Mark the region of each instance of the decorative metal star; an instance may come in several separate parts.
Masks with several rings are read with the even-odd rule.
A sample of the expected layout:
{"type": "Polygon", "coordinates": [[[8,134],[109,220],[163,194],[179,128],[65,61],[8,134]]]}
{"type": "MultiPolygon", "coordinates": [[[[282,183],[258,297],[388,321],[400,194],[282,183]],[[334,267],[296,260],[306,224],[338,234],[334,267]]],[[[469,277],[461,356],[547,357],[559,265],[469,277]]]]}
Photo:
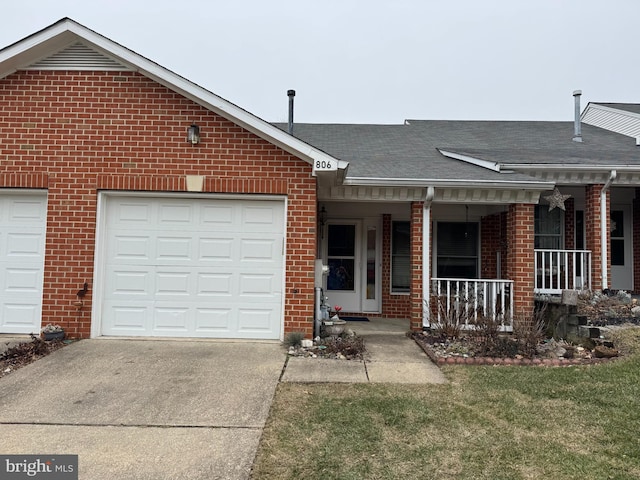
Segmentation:
{"type": "Polygon", "coordinates": [[[557,207],[564,211],[565,211],[565,206],[564,202],[572,196],[570,195],[565,195],[561,194],[558,188],[556,186],[552,194],[544,197],[549,203],[549,211],[550,211],[557,207]]]}

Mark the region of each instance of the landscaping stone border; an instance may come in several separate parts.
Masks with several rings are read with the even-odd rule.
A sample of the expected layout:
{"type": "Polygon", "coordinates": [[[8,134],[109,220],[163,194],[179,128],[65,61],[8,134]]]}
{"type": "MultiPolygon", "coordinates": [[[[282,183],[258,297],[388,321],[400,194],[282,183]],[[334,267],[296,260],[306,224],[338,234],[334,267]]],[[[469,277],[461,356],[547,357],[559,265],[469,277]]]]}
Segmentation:
{"type": "Polygon", "coordinates": [[[561,367],[583,365],[589,365],[605,363],[621,357],[607,358],[576,358],[572,359],[560,358],[536,358],[532,359],[528,358],[519,358],[481,357],[462,357],[458,356],[444,357],[440,357],[427,345],[414,338],[414,340],[431,360],[438,366],[447,365],[481,365],[498,366],[502,365],[509,366],[534,366],[561,367]]]}

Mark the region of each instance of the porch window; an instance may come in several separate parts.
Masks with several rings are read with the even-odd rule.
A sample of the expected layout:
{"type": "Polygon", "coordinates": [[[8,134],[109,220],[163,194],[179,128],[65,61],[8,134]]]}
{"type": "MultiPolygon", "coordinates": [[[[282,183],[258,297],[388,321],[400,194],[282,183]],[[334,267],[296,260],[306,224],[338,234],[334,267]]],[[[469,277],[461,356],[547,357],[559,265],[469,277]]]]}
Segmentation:
{"type": "Polygon", "coordinates": [[[474,279],[478,277],[478,223],[444,222],[438,222],[437,227],[437,278],[461,278],[474,279]]]}
{"type": "Polygon", "coordinates": [[[410,290],[410,222],[406,221],[397,221],[392,223],[391,254],[391,289],[392,293],[408,293],[410,290]]]}
{"type": "Polygon", "coordinates": [[[557,208],[549,211],[547,205],[536,205],[534,211],[534,248],[539,249],[552,249],[556,250],[561,249],[563,244],[562,240],[563,236],[563,211],[557,208]]]}

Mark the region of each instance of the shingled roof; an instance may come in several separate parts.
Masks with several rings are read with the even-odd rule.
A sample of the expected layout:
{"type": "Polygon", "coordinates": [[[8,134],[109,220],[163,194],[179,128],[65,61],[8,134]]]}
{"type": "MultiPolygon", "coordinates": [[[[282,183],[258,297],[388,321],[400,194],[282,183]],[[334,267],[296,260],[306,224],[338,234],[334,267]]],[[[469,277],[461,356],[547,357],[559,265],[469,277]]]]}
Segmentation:
{"type": "Polygon", "coordinates": [[[409,178],[429,180],[464,180],[486,182],[525,182],[534,180],[530,176],[520,173],[507,173],[504,167],[500,173],[500,166],[532,165],[586,165],[607,167],[618,165],[640,166],[640,152],[633,139],[599,128],[588,125],[582,125],[583,142],[573,142],[574,122],[496,121],[449,121],[407,120],[403,125],[326,124],[295,124],[294,132],[295,136],[335,157],[349,162],[348,178],[375,178],[388,179],[409,178]],[[495,164],[495,167],[476,165],[474,159],[495,164]],[[448,158],[449,152],[468,160],[448,158]]]}

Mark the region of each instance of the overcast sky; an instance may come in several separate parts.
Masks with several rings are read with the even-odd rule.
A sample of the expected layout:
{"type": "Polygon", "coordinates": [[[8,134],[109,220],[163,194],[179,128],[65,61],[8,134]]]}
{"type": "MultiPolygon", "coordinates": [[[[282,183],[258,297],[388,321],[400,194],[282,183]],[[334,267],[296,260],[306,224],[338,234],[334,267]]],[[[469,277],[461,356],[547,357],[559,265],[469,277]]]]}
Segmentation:
{"type": "Polygon", "coordinates": [[[362,123],[399,123],[408,119],[573,120],[573,89],[583,90],[583,108],[588,101],[640,103],[640,61],[638,57],[640,0],[222,0],[31,0],[27,3],[3,1],[0,10],[0,47],[4,47],[47,26],[66,16],[179,74],[268,121],[287,121],[287,89],[296,89],[295,120],[299,122],[362,123]]]}

